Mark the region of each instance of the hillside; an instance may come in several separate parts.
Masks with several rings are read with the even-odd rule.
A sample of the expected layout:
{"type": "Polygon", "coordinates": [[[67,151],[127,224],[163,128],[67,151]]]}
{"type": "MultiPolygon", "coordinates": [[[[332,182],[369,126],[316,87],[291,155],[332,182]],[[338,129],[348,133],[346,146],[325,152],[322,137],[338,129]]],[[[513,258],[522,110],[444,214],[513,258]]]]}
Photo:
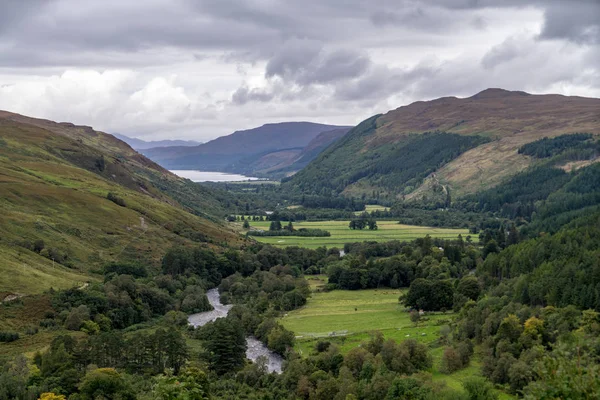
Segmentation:
{"type": "Polygon", "coordinates": [[[555,137],[564,134],[582,132],[600,135],[600,99],[551,95],[532,95],[522,92],[512,92],[500,89],[489,89],[468,98],[448,97],[426,102],[420,101],[368,119],[353,129],[343,138],[327,149],[305,168],[284,184],[284,189],[314,194],[339,193],[350,196],[392,200],[401,198],[420,200],[441,191],[458,197],[496,185],[534,163],[534,158],[517,152],[521,146],[545,137],[555,137]]]}
{"type": "Polygon", "coordinates": [[[266,165],[259,163],[258,169],[268,169],[276,166],[286,161],[290,162],[314,139],[323,132],[344,127],[306,122],[288,122],[284,123],[267,124],[257,128],[235,132],[227,136],[223,136],[198,146],[190,147],[173,147],[148,149],[143,151],[145,155],[168,169],[193,169],[213,171],[248,172],[248,165],[269,154],[284,150],[289,153],[274,156],[275,160],[268,161],[266,165]]]}
{"type": "Polygon", "coordinates": [[[293,173],[303,168],[321,152],[331,144],[346,134],[351,128],[339,128],[333,130],[322,132],[308,143],[305,147],[269,152],[244,158],[225,168],[224,170],[249,175],[253,174],[258,175],[264,175],[272,177],[282,177],[293,173]]]}
{"type": "Polygon", "coordinates": [[[138,261],[156,266],[167,248],[179,243],[207,242],[217,244],[237,241],[237,237],[220,223],[221,202],[204,188],[175,176],[112,136],[84,126],[40,120],[0,111],[0,263],[0,292],[32,293],[48,289],[79,285],[91,278],[89,274],[112,261],[138,261]]]}
{"type": "Polygon", "coordinates": [[[128,136],[117,133],[112,133],[112,135],[123,141],[136,150],[142,150],[159,147],[165,147],[184,146],[182,147],[196,146],[202,144],[201,142],[190,140],[168,140],[148,141],[136,138],[132,138],[128,136]]]}

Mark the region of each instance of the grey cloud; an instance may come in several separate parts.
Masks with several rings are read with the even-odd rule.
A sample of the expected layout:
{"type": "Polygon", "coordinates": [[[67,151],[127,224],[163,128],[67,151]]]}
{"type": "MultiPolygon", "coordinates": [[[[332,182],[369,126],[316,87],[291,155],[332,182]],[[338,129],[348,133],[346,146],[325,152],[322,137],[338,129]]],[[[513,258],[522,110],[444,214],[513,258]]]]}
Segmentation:
{"type": "Polygon", "coordinates": [[[600,44],[600,1],[574,1],[572,2],[565,2],[548,7],[545,12],[545,19],[542,31],[540,37],[544,39],[567,39],[574,42],[592,44],[600,44]]]}
{"type": "Polygon", "coordinates": [[[247,103],[255,101],[262,102],[269,102],[274,98],[275,94],[271,92],[264,90],[254,88],[250,89],[246,86],[242,86],[235,91],[232,96],[231,100],[233,104],[239,105],[243,105],[247,103]]]}
{"type": "Polygon", "coordinates": [[[420,84],[422,81],[430,78],[436,74],[436,67],[427,65],[419,65],[410,69],[393,69],[383,66],[378,66],[371,69],[369,73],[360,78],[336,87],[335,96],[338,100],[349,101],[379,98],[384,97],[400,92],[412,93],[414,87],[420,84]]]}
{"type": "Polygon", "coordinates": [[[323,84],[353,78],[363,74],[370,64],[370,59],[365,55],[357,51],[346,49],[341,49],[330,51],[322,48],[321,44],[313,41],[299,40],[295,39],[285,45],[283,49],[272,58],[267,64],[265,74],[266,78],[279,77],[300,85],[323,84]]]}
{"type": "Polygon", "coordinates": [[[512,37],[500,44],[491,48],[484,56],[481,63],[484,68],[489,69],[493,68],[498,65],[512,60],[523,54],[522,38],[516,37],[512,37]]]}

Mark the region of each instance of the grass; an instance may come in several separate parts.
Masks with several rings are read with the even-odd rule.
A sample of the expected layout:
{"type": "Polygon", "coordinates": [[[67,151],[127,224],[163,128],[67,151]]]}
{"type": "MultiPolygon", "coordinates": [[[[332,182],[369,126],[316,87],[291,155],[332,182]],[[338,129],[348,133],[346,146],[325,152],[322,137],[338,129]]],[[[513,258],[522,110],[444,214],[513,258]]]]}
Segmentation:
{"type": "MultiPolygon", "coordinates": [[[[468,235],[468,229],[456,229],[415,226],[399,224],[395,221],[378,221],[378,230],[352,230],[348,227],[349,221],[324,221],[298,222],[294,223],[294,228],[312,228],[321,229],[331,232],[331,237],[253,237],[258,241],[282,247],[289,246],[297,246],[309,248],[316,248],[321,246],[332,247],[342,247],[346,243],[362,241],[374,241],[381,242],[395,240],[408,241],[423,237],[428,234],[434,237],[446,239],[455,239],[460,233],[464,236],[468,235]]],[[[250,226],[257,229],[269,230],[270,221],[250,221],[250,226]]]]}
{"type": "MultiPolygon", "coordinates": [[[[327,340],[338,345],[343,354],[369,340],[370,332],[376,330],[381,331],[387,339],[401,341],[410,338],[415,339],[430,346],[430,351],[434,359],[434,364],[431,371],[434,381],[442,381],[452,388],[462,391],[462,382],[472,376],[480,375],[480,362],[476,354],[469,367],[449,375],[443,374],[439,370],[444,347],[438,341],[440,328],[453,318],[452,313],[433,313],[425,315],[427,320],[420,322],[417,327],[410,320],[409,314],[398,302],[398,297],[405,289],[390,289],[386,288],[355,291],[338,290],[327,292],[319,291],[328,280],[322,275],[306,277],[314,293],[305,306],[290,312],[280,319],[280,323],[297,335],[295,349],[305,356],[311,353],[319,340],[327,340]],[[343,336],[328,336],[334,331],[343,336]]],[[[503,393],[499,392],[500,398],[513,398],[503,393]]]]}
{"type": "MultiPolygon", "coordinates": [[[[416,326],[410,320],[409,314],[405,311],[404,307],[398,303],[398,298],[403,290],[391,289],[371,289],[356,291],[347,291],[339,290],[327,292],[315,292],[306,307],[290,312],[280,321],[286,328],[295,332],[297,336],[297,349],[304,354],[310,353],[317,341],[328,337],[334,332],[344,336],[336,337],[335,340],[340,346],[344,353],[369,338],[369,333],[374,330],[382,331],[385,337],[397,340],[402,340],[409,337],[425,343],[431,343],[436,341],[438,337],[439,326],[440,320],[449,320],[450,316],[439,313],[428,316],[429,321],[423,322],[416,326]]],[[[309,280],[314,290],[326,281],[322,277],[315,280],[309,280]]]]}
{"type": "Polygon", "coordinates": [[[368,213],[375,211],[387,211],[390,209],[389,208],[384,206],[378,205],[366,205],[364,210],[362,211],[357,211],[353,214],[358,215],[360,215],[365,212],[369,212],[368,213]]]}
{"type": "Polygon", "coordinates": [[[98,277],[95,273],[106,263],[117,260],[142,262],[157,269],[165,250],[173,246],[194,244],[182,232],[202,232],[217,243],[241,241],[240,237],[209,220],[190,214],[155,186],[144,174],[162,175],[161,185],[169,185],[169,181],[178,179],[153,166],[129,149],[101,134],[95,135],[74,133],[67,128],[51,126],[47,129],[28,124],[7,121],[0,119],[0,193],[0,293],[36,294],[51,288],[68,288],[98,277]],[[45,249],[56,249],[59,253],[67,256],[61,265],[40,254],[27,249],[27,243],[43,240],[45,249]],[[112,192],[125,200],[126,207],[122,207],[106,199],[107,192],[112,192]],[[93,169],[93,163],[102,154],[105,163],[104,173],[93,169]]]}

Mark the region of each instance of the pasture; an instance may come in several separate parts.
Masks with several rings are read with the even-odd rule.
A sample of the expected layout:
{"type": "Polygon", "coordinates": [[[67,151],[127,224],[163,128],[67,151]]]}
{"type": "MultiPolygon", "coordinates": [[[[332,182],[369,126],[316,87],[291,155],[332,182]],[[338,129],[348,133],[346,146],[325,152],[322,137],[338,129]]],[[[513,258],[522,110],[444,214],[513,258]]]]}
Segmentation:
{"type": "MultiPolygon", "coordinates": [[[[390,338],[399,341],[409,337],[425,343],[432,343],[438,339],[440,326],[450,321],[450,314],[435,313],[427,316],[428,320],[421,322],[416,326],[410,320],[410,315],[398,301],[398,297],[402,294],[403,290],[385,288],[354,291],[337,290],[328,292],[314,292],[305,307],[288,313],[280,321],[286,328],[294,332],[297,337],[297,349],[303,353],[310,353],[317,341],[325,339],[336,341],[344,353],[369,338],[369,333],[374,330],[382,331],[386,339],[390,338]]],[[[308,279],[314,291],[326,281],[317,276],[316,281],[308,279]]]]}
{"type": "MultiPolygon", "coordinates": [[[[410,314],[398,302],[398,298],[406,289],[394,289],[384,288],[354,291],[336,290],[328,292],[320,291],[327,281],[326,275],[307,276],[312,292],[306,306],[288,313],[278,321],[296,334],[296,350],[303,355],[310,354],[319,340],[326,340],[336,344],[343,354],[369,340],[371,331],[380,330],[386,339],[392,339],[398,342],[410,338],[429,345],[434,364],[431,370],[433,380],[441,382],[457,390],[462,390],[462,382],[469,377],[480,375],[481,363],[476,351],[468,367],[448,375],[440,372],[441,360],[444,348],[439,341],[441,328],[451,323],[453,317],[452,313],[427,313],[416,326],[410,319],[410,314]]],[[[514,398],[500,391],[498,393],[501,399],[509,399],[514,398]]]]}
{"type": "MultiPolygon", "coordinates": [[[[303,228],[321,229],[331,232],[331,237],[280,237],[276,236],[262,237],[253,237],[258,241],[282,247],[291,246],[297,246],[309,248],[316,248],[321,246],[342,248],[345,243],[365,241],[373,241],[382,242],[394,240],[409,241],[429,235],[436,238],[449,239],[456,239],[460,233],[465,237],[469,234],[468,229],[457,229],[404,225],[393,220],[383,221],[377,221],[378,230],[353,230],[348,227],[350,221],[302,221],[293,223],[296,229],[303,228]]],[[[255,229],[268,230],[271,221],[250,221],[250,226],[255,229]]],[[[282,226],[288,224],[282,221],[282,226]]]]}

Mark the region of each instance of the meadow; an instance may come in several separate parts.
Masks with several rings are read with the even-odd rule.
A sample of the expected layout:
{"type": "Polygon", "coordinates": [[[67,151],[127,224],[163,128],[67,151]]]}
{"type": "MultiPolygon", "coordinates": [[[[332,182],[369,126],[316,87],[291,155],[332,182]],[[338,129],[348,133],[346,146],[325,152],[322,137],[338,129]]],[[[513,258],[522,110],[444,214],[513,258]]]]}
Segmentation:
{"type": "MultiPolygon", "coordinates": [[[[448,386],[462,391],[462,382],[469,377],[480,374],[480,361],[476,352],[467,368],[448,375],[440,372],[441,360],[444,348],[440,341],[440,328],[451,323],[454,316],[450,313],[427,313],[417,326],[410,320],[410,316],[404,306],[398,303],[398,297],[407,289],[391,289],[387,288],[353,291],[337,290],[325,292],[321,288],[326,284],[327,278],[321,275],[307,277],[313,292],[305,307],[289,312],[278,321],[297,335],[295,349],[304,355],[310,354],[319,340],[326,340],[338,345],[343,354],[369,340],[371,332],[375,330],[382,332],[385,338],[400,341],[411,338],[428,345],[434,360],[434,364],[430,372],[434,381],[444,382],[448,386]]],[[[514,398],[505,393],[497,392],[502,400],[514,398]]]]}
{"type": "Polygon", "coordinates": [[[370,213],[374,211],[387,211],[390,209],[389,208],[384,206],[378,205],[366,205],[365,208],[365,210],[361,211],[357,211],[353,214],[358,215],[360,215],[365,212],[370,213]]]}
{"type": "MultiPolygon", "coordinates": [[[[342,248],[345,243],[365,241],[373,241],[382,242],[394,240],[409,241],[429,235],[436,238],[449,239],[456,239],[460,233],[465,237],[469,234],[468,229],[457,229],[404,225],[393,220],[383,221],[377,221],[378,230],[353,230],[348,227],[350,221],[329,221],[309,221],[295,222],[293,226],[297,229],[301,228],[322,229],[330,232],[332,236],[326,237],[279,237],[275,236],[265,237],[253,237],[258,241],[280,247],[291,246],[297,246],[309,248],[316,248],[321,246],[342,248]]],[[[270,221],[250,221],[250,227],[256,229],[269,230],[270,221]]]]}

